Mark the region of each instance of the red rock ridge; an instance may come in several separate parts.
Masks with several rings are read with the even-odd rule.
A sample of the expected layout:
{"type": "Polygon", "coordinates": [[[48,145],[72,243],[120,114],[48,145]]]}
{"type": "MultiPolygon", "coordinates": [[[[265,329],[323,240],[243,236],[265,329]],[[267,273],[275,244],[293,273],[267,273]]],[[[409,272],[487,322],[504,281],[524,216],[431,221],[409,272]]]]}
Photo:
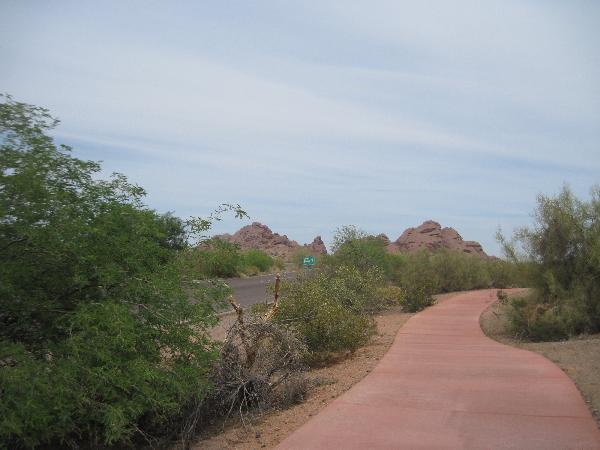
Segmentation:
{"type": "Polygon", "coordinates": [[[452,228],[442,228],[438,222],[429,220],[424,222],[419,227],[406,229],[398,239],[387,246],[388,250],[393,253],[409,253],[424,249],[435,251],[443,249],[447,249],[464,253],[478,256],[482,258],[489,258],[479,243],[474,241],[464,241],[458,232],[452,228]]]}
{"type": "MultiPolygon", "coordinates": [[[[406,229],[397,240],[392,242],[385,234],[381,234],[376,237],[384,242],[388,251],[392,253],[409,253],[424,249],[435,251],[446,249],[484,258],[493,258],[486,254],[481,245],[474,241],[464,241],[460,234],[454,229],[449,227],[442,228],[438,222],[430,220],[424,222],[418,227],[406,229]]],[[[327,250],[320,236],[315,237],[312,243],[302,245],[284,235],[273,233],[269,227],[258,222],[254,222],[250,225],[245,226],[232,235],[226,234],[214,236],[239,245],[242,250],[255,249],[260,249],[272,256],[280,258],[287,259],[297,250],[303,248],[315,253],[327,253],[327,250]]]]}
{"type": "Polygon", "coordinates": [[[229,242],[238,244],[242,250],[257,249],[261,250],[274,257],[286,259],[290,257],[297,249],[304,248],[317,253],[327,253],[327,250],[320,236],[315,237],[312,243],[302,246],[298,242],[289,239],[286,235],[282,235],[275,233],[267,226],[258,222],[253,222],[252,224],[243,227],[232,235],[228,234],[214,236],[229,242]]]}

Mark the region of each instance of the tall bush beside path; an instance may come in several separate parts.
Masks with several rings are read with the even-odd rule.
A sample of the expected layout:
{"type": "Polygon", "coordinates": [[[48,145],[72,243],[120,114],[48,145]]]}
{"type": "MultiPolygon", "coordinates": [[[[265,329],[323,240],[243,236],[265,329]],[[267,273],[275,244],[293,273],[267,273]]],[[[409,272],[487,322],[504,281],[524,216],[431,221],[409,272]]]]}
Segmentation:
{"type": "Polygon", "coordinates": [[[588,202],[577,198],[568,187],[564,187],[558,195],[554,197],[539,195],[535,212],[533,227],[523,227],[517,231],[510,242],[500,234],[499,238],[504,247],[506,254],[527,268],[536,290],[528,299],[519,299],[512,302],[511,316],[515,333],[534,340],[563,339],[579,333],[596,333],[600,331],[600,187],[593,187],[588,202]]]}
{"type": "Polygon", "coordinates": [[[18,102],[5,95],[0,104],[0,325],[0,447],[67,446],[86,441],[91,446],[125,444],[136,438],[151,439],[152,432],[168,426],[169,419],[180,412],[183,404],[202,397],[208,388],[206,369],[217,353],[205,330],[215,322],[213,303],[227,294],[225,287],[200,287],[192,282],[190,240],[210,227],[211,219],[197,219],[185,222],[169,214],[159,214],[143,205],[144,190],[117,173],[107,180],[99,179],[100,164],[75,158],[69,147],[55,143],[49,132],[59,123],[45,109],[18,102]],[[188,301],[192,291],[200,301],[188,301]]]}

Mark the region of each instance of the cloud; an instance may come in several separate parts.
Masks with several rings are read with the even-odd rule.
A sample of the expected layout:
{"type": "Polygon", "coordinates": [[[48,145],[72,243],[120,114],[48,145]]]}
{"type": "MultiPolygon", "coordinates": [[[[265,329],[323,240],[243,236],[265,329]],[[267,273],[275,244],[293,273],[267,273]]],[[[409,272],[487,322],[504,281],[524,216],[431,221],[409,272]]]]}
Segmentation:
{"type": "MultiPolygon", "coordinates": [[[[6,65],[0,76],[2,88],[21,100],[46,106],[63,120],[56,137],[74,145],[79,155],[104,161],[106,173],[118,169],[148,189],[150,206],[184,215],[201,214],[222,201],[241,202],[255,218],[302,242],[319,233],[329,236],[339,224],[354,223],[376,233],[378,227],[392,236],[431,217],[496,250],[492,235],[497,227],[526,222],[538,192],[558,189],[566,179],[580,195],[599,179],[600,67],[595,29],[600,8],[579,3],[501,2],[301,2],[274,3],[182,3],[175,8],[163,3],[65,3],[60,5],[4,4],[0,30],[0,56],[6,65]]],[[[222,227],[236,227],[238,223],[225,221],[222,227]]]]}

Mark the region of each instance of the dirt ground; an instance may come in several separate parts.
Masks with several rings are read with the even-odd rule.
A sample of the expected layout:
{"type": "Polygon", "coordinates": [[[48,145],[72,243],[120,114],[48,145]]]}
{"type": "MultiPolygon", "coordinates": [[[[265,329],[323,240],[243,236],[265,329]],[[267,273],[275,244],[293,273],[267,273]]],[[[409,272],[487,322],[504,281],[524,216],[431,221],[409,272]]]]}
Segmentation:
{"type": "MultiPolygon", "coordinates": [[[[274,447],[288,435],[306,422],[334,399],[343,393],[367,375],[376,365],[392,344],[399,329],[413,314],[404,313],[398,308],[393,308],[375,317],[378,332],[369,344],[359,349],[352,355],[328,366],[309,370],[308,375],[316,386],[310,391],[307,399],[302,403],[287,409],[268,412],[245,425],[241,424],[238,417],[210,431],[210,435],[197,442],[193,448],[197,450],[204,449],[212,450],[221,449],[254,449],[274,447]]],[[[235,316],[226,316],[222,318],[223,324],[215,330],[215,337],[224,336],[224,332],[235,316]]],[[[443,294],[435,297],[439,303],[456,294],[443,294]]]]}
{"type": "Polygon", "coordinates": [[[580,336],[567,341],[553,342],[526,342],[511,337],[507,312],[509,307],[496,303],[485,311],[480,320],[481,327],[487,336],[505,344],[532,351],[542,355],[554,362],[575,382],[588,406],[600,429],[600,334],[580,336]]]}

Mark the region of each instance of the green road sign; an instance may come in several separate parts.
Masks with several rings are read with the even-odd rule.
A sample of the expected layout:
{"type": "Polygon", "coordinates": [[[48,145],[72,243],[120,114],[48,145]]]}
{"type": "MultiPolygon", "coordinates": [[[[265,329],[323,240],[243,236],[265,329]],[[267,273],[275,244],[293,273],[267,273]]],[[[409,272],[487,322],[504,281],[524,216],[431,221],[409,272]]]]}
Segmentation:
{"type": "Polygon", "coordinates": [[[314,256],[305,256],[303,259],[303,266],[306,267],[310,267],[315,265],[316,260],[314,256]]]}

